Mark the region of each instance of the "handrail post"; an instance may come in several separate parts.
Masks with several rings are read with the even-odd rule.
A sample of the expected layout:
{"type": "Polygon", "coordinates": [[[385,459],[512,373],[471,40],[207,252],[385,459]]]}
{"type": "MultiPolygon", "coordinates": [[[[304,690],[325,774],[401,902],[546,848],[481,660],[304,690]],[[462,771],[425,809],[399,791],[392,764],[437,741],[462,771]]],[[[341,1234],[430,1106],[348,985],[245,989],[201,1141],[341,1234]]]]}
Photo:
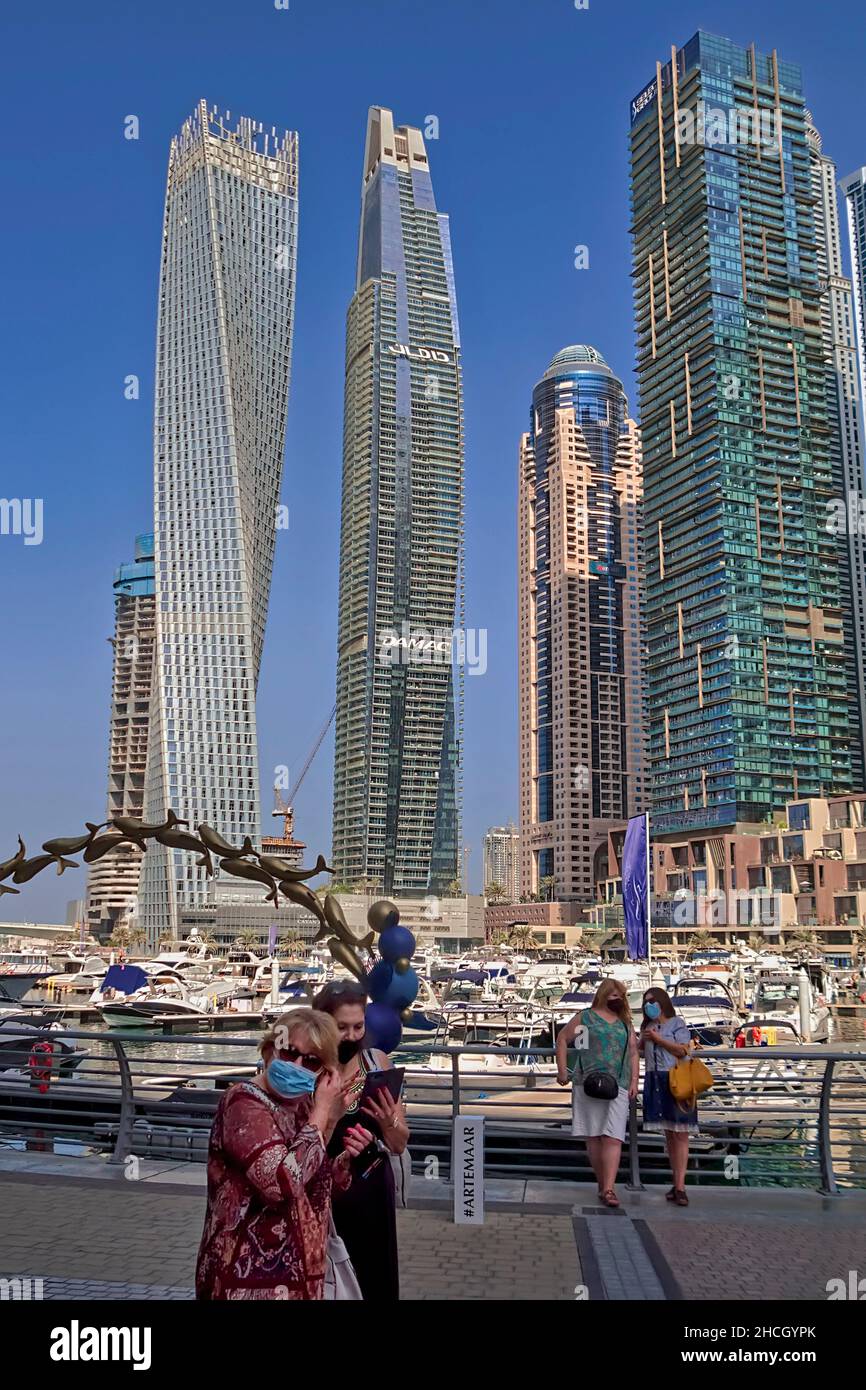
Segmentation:
{"type": "Polygon", "coordinates": [[[117,1137],[113,1155],[108,1161],[108,1165],[125,1167],[127,1158],[132,1148],[132,1143],[134,1112],[134,1098],[131,1073],[123,1043],[119,1038],[110,1039],[116,1053],[121,1083],[121,1103],[117,1137]]]}
{"type": "Polygon", "coordinates": [[[460,1113],[460,1088],[459,1065],[459,1051],[452,1050],[451,1055],[452,1077],[451,1093],[452,1113],[452,1125],[460,1113]]]}
{"type": "Polygon", "coordinates": [[[821,1173],[821,1192],[827,1195],[838,1195],[838,1190],[834,1172],[830,1122],[831,1089],[835,1065],[835,1060],[827,1060],[825,1066],[822,1081],[819,1105],[818,1125],[819,1154],[821,1173]]]}
{"type": "Polygon", "coordinates": [[[629,1179],[626,1185],[630,1190],[641,1191],[645,1190],[640,1171],[637,1126],[637,1100],[634,1096],[629,1098],[629,1126],[628,1133],[629,1155],[629,1179]]]}

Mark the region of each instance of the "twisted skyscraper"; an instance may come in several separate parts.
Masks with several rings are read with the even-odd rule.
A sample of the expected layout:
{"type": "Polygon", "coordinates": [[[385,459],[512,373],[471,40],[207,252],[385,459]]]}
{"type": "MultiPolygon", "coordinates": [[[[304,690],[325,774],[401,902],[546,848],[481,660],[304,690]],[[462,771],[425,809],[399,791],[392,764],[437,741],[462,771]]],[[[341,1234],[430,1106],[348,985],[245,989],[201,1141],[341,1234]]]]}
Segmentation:
{"type": "MultiPolygon", "coordinates": [[[[288,399],[296,259],[297,195],[297,139],[241,117],[234,124],[202,102],[171,145],[165,210],[158,321],[154,437],[156,637],[145,817],[160,822],[170,806],[193,827],[204,820],[233,842],[259,837],[259,785],[255,700],[271,579],[288,399]]],[[[141,921],[152,937],[164,929],[176,934],[178,908],[202,902],[206,888],[204,873],[191,855],[154,845],[145,857],[141,888],[141,921]]]]}

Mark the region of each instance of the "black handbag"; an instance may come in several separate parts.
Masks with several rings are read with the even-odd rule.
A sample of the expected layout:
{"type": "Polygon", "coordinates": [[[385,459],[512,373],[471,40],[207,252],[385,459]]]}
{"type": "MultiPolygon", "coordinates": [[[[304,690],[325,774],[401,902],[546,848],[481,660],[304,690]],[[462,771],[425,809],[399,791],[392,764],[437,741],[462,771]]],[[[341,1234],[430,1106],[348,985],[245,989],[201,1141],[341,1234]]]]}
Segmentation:
{"type": "MultiPolygon", "coordinates": [[[[596,1068],[589,1071],[583,1076],[583,1092],[589,1098],[607,1101],[615,1100],[619,1091],[619,1083],[613,1074],[596,1068]]],[[[624,1063],[630,1040],[628,1026],[624,1023],[626,1031],[626,1039],[620,1067],[620,1072],[624,1063]]]]}

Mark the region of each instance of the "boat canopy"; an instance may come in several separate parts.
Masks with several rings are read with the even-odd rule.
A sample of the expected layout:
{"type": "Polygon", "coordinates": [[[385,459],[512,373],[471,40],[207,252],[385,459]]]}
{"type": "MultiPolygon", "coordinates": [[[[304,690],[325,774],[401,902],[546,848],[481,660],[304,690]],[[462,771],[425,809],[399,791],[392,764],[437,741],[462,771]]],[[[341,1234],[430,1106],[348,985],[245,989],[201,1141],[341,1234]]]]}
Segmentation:
{"type": "Polygon", "coordinates": [[[139,967],[131,964],[115,964],[108,969],[99,986],[101,993],[110,988],[125,994],[130,994],[148,985],[149,981],[146,972],[139,967]]]}

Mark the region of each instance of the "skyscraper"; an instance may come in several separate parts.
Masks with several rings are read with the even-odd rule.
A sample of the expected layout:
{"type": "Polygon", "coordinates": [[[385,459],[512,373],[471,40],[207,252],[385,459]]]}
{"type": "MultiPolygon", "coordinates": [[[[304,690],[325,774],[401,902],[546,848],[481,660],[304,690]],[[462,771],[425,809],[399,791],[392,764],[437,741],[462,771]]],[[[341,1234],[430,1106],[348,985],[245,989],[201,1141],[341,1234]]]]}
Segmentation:
{"type": "Polygon", "coordinates": [[[459,638],[454,641],[462,581],[463,439],[460,343],[448,217],[436,210],[423,134],[412,127],[395,128],[390,111],[374,106],[368,115],[356,288],[347,315],[333,844],[335,873],[347,883],[368,878],[388,894],[442,893],[459,875],[459,638]]]}
{"type": "Polygon", "coordinates": [[[863,445],[852,285],[843,272],[835,163],[823,149],[820,135],[806,110],[806,129],[811,161],[823,348],[824,352],[830,459],[836,497],[826,524],[840,543],[840,589],[848,673],[848,705],[853,786],[858,790],[866,787],[866,616],[866,554],[864,518],[858,505],[863,495],[863,445]]]}
{"type": "MultiPolygon", "coordinates": [[[[140,817],[143,811],[154,642],[154,545],[151,533],[136,536],[134,560],[119,567],[114,577],[115,613],[107,804],[106,820],[118,816],[140,817]]],[[[87,922],[91,932],[104,938],[118,926],[129,925],[136,912],[142,852],[131,844],[125,844],[89,867],[86,904],[87,922]]]]}
{"type": "Polygon", "coordinates": [[[842,180],[840,186],[845,196],[856,323],[856,335],[859,366],[860,398],[863,409],[866,414],[866,167],[862,167],[842,180]]]}
{"type": "Polygon", "coordinates": [[[555,898],[593,902],[596,882],[606,876],[607,835],[611,824],[644,810],[646,768],[643,699],[640,535],[641,457],[638,429],[629,416],[623,387],[595,347],[577,345],[559,351],[533,392],[530,431],[521,438],[519,461],[518,536],[519,677],[521,885],[524,894],[550,890],[555,898]]]}
{"type": "MultiPolygon", "coordinates": [[[[233,842],[260,837],[259,784],[255,702],[273,560],[288,398],[296,259],[297,191],[297,139],[241,117],[234,124],[202,102],[171,144],[164,223],[157,346],[154,445],[156,596],[156,647],[146,794],[146,818],[159,821],[170,806],[193,827],[204,820],[233,842]]],[[[164,929],[176,934],[178,906],[197,906],[205,897],[207,880],[192,855],[153,845],[146,854],[141,893],[142,921],[152,937],[164,929]]]]}
{"type": "Polygon", "coordinates": [[[850,613],[843,624],[842,546],[827,524],[839,486],[831,453],[813,182],[799,67],[700,31],[663,64],[631,104],[633,255],[641,431],[643,444],[649,699],[654,828],[658,832],[763,818],[789,800],[851,788],[853,737],[849,713],[850,613]]]}
{"type": "Polygon", "coordinates": [[[484,836],[483,847],[483,886],[485,893],[491,885],[498,884],[509,902],[516,903],[520,895],[520,835],[516,826],[510,823],[502,827],[491,827],[484,836]]]}

